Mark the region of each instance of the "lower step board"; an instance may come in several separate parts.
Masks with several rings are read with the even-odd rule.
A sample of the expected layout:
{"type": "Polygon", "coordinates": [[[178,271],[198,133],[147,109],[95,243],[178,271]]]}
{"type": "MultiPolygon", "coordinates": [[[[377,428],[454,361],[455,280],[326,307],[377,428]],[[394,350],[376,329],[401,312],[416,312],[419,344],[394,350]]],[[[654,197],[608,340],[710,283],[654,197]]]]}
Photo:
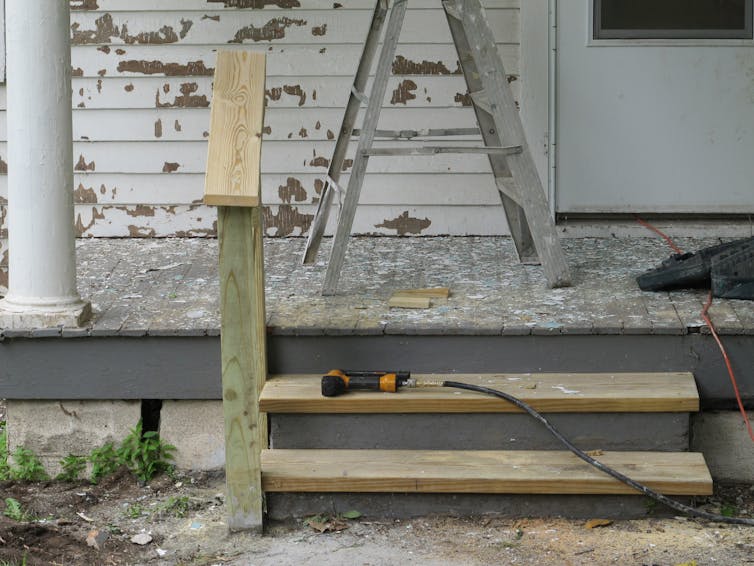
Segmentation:
{"type": "MultiPolygon", "coordinates": [[[[543,494],[640,494],[631,488],[584,462],[569,452],[557,451],[541,451],[335,450],[266,450],[262,452],[262,475],[263,489],[268,492],[433,493],[543,494]]],[[[646,452],[606,452],[595,457],[601,462],[661,493],[669,495],[711,495],[712,479],[702,454],[683,452],[664,453],[646,452]]]]}

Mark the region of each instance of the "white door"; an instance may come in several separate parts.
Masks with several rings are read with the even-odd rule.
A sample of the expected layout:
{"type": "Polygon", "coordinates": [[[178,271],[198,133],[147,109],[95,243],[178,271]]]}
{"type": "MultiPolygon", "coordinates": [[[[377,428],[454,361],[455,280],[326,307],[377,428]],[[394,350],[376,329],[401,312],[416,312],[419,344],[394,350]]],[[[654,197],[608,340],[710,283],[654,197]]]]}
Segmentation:
{"type": "Polygon", "coordinates": [[[615,212],[754,213],[754,43],[751,38],[751,0],[561,0],[557,1],[556,174],[556,211],[563,213],[615,212]]]}

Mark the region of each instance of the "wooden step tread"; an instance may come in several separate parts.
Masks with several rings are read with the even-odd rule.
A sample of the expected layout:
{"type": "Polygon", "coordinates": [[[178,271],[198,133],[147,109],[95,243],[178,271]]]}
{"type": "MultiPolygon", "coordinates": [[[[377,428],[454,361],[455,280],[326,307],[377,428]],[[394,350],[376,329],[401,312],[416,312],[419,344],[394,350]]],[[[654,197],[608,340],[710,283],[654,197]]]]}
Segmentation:
{"type": "MultiPolygon", "coordinates": [[[[564,494],[640,494],[638,492],[589,465],[567,451],[467,451],[401,450],[276,450],[262,451],[262,476],[263,490],[271,492],[346,492],[564,494]]],[[[702,453],[606,452],[597,457],[603,463],[656,490],[668,495],[708,495],[712,493],[712,480],[702,453]]]]}
{"type": "MultiPolygon", "coordinates": [[[[690,372],[662,373],[601,373],[475,374],[415,375],[420,379],[450,380],[478,384],[501,390],[517,397],[543,412],[690,412],[699,410],[699,396],[693,376],[690,372]]],[[[276,375],[267,380],[260,398],[260,411],[272,413],[459,413],[520,412],[516,407],[497,398],[474,392],[441,387],[402,389],[397,393],[354,392],[333,398],[321,396],[321,375],[276,375]]]]}

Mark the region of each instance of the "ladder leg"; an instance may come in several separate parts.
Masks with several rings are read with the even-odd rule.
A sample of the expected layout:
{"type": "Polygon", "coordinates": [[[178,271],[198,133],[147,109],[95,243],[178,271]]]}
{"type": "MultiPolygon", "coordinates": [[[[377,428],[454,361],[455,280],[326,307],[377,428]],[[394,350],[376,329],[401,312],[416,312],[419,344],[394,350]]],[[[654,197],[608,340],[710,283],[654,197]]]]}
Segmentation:
{"type": "Polygon", "coordinates": [[[314,262],[325,230],[332,203],[334,190],[329,182],[330,178],[337,183],[341,174],[345,157],[358,113],[361,105],[360,95],[365,90],[375,54],[377,50],[382,29],[386,18],[388,7],[388,0],[377,0],[368,34],[366,39],[340,129],[333,154],[329,164],[328,177],[323,189],[307,240],[302,264],[310,264],[314,262]]]}
{"type": "MultiPolygon", "coordinates": [[[[511,175],[505,156],[489,154],[489,161],[496,183],[516,251],[520,261],[524,263],[539,263],[535,245],[523,209],[510,195],[511,175]]],[[[480,74],[476,67],[466,35],[459,20],[452,10],[455,2],[444,2],[448,24],[459,56],[459,62],[464,75],[469,93],[475,93],[483,91],[480,74]]],[[[502,142],[498,134],[491,114],[472,98],[475,114],[486,146],[500,146],[502,142]]]]}
{"type": "MultiPolygon", "coordinates": [[[[550,287],[570,286],[570,273],[548,205],[543,188],[527,143],[521,120],[506,78],[505,70],[497,50],[492,33],[487,23],[479,0],[445,0],[443,4],[456,40],[456,45],[468,46],[468,53],[458,52],[462,60],[473,61],[473,67],[480,80],[482,90],[472,91],[472,99],[476,98],[474,106],[486,106],[476,111],[478,115],[488,113],[491,118],[493,129],[501,145],[520,146],[524,149],[521,153],[508,156],[506,160],[516,186],[508,195],[521,207],[535,248],[550,287]],[[485,99],[485,104],[476,104],[481,99],[485,99]]],[[[505,183],[496,174],[496,181],[499,189],[506,191],[505,183]]],[[[472,73],[465,73],[468,81],[472,73]]]]}
{"type": "Polygon", "coordinates": [[[379,58],[364,120],[343,206],[341,211],[325,278],[322,294],[327,296],[335,294],[345,256],[347,246],[366,170],[368,159],[367,151],[371,148],[375,135],[377,124],[383,101],[407,5],[407,0],[396,0],[392,7],[381,52],[379,58]]]}

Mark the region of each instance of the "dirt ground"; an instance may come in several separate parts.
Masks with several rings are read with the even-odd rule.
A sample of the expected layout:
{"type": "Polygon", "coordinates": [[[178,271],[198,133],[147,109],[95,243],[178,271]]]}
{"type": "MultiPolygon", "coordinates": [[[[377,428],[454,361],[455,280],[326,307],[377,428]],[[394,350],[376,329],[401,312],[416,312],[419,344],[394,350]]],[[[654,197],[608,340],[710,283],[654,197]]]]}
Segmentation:
{"type": "MultiPolygon", "coordinates": [[[[589,529],[585,522],[556,519],[511,520],[492,516],[469,518],[431,517],[402,521],[371,518],[368,509],[358,509],[362,516],[355,519],[324,517],[268,526],[266,535],[228,534],[225,521],[224,481],[220,474],[195,473],[159,477],[143,487],[124,471],[93,485],[86,482],[0,483],[0,495],[16,499],[35,519],[22,522],[0,515],[0,565],[66,564],[99,565],[141,564],[240,565],[299,565],[303,564],[366,565],[420,564],[447,565],[529,564],[536,565],[623,564],[663,565],[694,564],[736,565],[754,562],[754,528],[702,522],[684,518],[648,518],[614,522],[605,526],[589,529]],[[148,534],[151,540],[142,546],[130,540],[137,534],[148,534]],[[95,539],[99,548],[87,545],[87,537],[95,539]]],[[[718,486],[715,496],[698,502],[703,508],[754,517],[754,487],[738,485],[718,486]]]]}

